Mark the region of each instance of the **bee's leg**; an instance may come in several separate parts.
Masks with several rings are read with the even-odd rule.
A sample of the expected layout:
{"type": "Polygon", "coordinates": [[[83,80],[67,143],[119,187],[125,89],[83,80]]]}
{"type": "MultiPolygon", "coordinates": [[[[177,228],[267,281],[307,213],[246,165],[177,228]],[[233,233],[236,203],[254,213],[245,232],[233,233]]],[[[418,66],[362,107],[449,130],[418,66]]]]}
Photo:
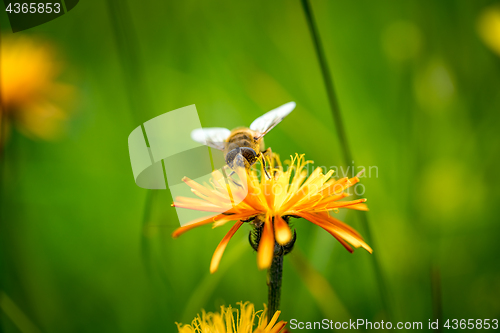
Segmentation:
{"type": "Polygon", "coordinates": [[[269,157],[271,159],[272,159],[272,155],[273,155],[271,147],[268,147],[266,150],[262,151],[262,153],[269,157]]]}
{"type": "Polygon", "coordinates": [[[235,173],[235,171],[231,169],[227,164],[223,169],[223,174],[227,181],[231,180],[232,181],[234,182],[234,179],[233,181],[232,177],[235,173]]]}
{"type": "Polygon", "coordinates": [[[229,177],[227,177],[230,182],[235,185],[239,187],[243,188],[243,186],[237,182],[232,178],[232,175],[236,174],[236,173],[233,169],[230,174],[227,176],[229,177]]]}
{"type": "Polygon", "coordinates": [[[243,189],[244,189],[244,187],[233,179],[231,178],[230,177],[230,181],[235,185],[243,189]]]}
{"type": "MultiPolygon", "coordinates": [[[[271,162],[274,162],[274,157],[271,147],[268,147],[267,149],[261,152],[263,155],[268,157],[271,162]]],[[[275,172],[276,174],[276,171],[275,172]]]]}
{"type": "Polygon", "coordinates": [[[237,174],[234,168],[244,168],[245,166],[245,162],[243,157],[241,154],[237,154],[237,155],[234,160],[232,165],[233,169],[230,169],[231,171],[227,177],[229,182],[231,182],[235,185],[241,188],[244,188],[243,185],[242,185],[235,181],[232,177],[235,174],[237,174]]]}
{"type": "Polygon", "coordinates": [[[266,175],[267,179],[271,179],[271,177],[268,172],[267,170],[267,166],[264,154],[261,151],[260,156],[263,166],[264,171],[266,175]]]}

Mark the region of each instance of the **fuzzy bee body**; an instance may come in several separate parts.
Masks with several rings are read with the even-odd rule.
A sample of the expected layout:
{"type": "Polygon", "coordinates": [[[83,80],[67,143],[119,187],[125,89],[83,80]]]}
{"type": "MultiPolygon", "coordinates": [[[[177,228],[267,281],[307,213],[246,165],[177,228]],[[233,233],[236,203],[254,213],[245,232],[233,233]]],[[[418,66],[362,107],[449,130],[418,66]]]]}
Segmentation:
{"type": "Polygon", "coordinates": [[[227,139],[226,143],[226,147],[224,151],[226,153],[234,149],[241,147],[246,147],[251,148],[257,151],[259,150],[263,150],[264,146],[263,145],[263,138],[259,139],[260,140],[255,140],[255,132],[247,128],[241,127],[233,130],[230,135],[227,139]]]}
{"type": "Polygon", "coordinates": [[[266,134],[287,116],[295,107],[295,102],[290,102],[266,113],[252,122],[249,128],[241,127],[235,129],[231,131],[225,128],[202,128],[193,130],[191,136],[194,140],[203,144],[223,151],[227,165],[233,170],[235,161],[243,161],[245,169],[248,169],[261,158],[264,151],[264,135],[266,134]]]}
{"type": "Polygon", "coordinates": [[[264,152],[264,143],[263,138],[255,140],[256,133],[250,129],[241,127],[233,130],[227,140],[224,150],[224,154],[226,162],[233,169],[233,161],[238,154],[243,155],[245,166],[247,169],[257,161],[261,153],[264,152]]]}

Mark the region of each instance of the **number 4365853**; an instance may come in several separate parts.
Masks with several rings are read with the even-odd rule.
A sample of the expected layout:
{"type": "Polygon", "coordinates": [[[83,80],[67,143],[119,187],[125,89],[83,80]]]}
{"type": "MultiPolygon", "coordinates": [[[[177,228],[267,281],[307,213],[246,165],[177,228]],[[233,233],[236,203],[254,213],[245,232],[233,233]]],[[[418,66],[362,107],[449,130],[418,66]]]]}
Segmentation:
{"type": "Polygon", "coordinates": [[[495,330],[499,328],[499,323],[498,319],[483,319],[467,319],[469,320],[463,319],[460,320],[456,319],[448,319],[443,326],[444,328],[451,329],[459,329],[463,330],[468,329],[472,330],[473,329],[477,330],[484,329],[491,329],[495,330]]]}
{"type": "Polygon", "coordinates": [[[12,13],[12,12],[16,14],[21,13],[49,13],[47,14],[54,13],[60,13],[61,9],[61,3],[13,3],[15,4],[9,3],[6,9],[7,12],[12,13]]]}

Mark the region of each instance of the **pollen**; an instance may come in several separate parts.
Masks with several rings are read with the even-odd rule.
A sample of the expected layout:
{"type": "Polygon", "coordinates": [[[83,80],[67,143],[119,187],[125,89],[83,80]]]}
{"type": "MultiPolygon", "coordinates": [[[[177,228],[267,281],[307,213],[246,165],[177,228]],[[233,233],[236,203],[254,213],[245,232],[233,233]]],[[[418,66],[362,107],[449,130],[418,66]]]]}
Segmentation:
{"type": "Polygon", "coordinates": [[[235,173],[238,177],[238,181],[226,182],[222,173],[217,170],[212,173],[211,185],[202,185],[184,176],[183,180],[198,198],[176,197],[174,207],[210,212],[214,215],[193,221],[179,228],[173,233],[173,237],[177,237],[189,230],[207,224],[212,224],[217,227],[231,221],[237,221],[219,244],[212,258],[210,269],[212,273],[216,271],[228,242],[244,222],[257,217],[263,224],[257,252],[257,264],[260,269],[270,268],[276,243],[284,246],[292,240],[292,234],[288,221],[291,216],[304,219],[320,227],[329,233],[336,239],[350,252],[355,248],[362,248],[372,254],[371,249],[356,230],[332,216],[343,208],[355,210],[367,211],[366,199],[344,200],[350,196],[349,189],[360,181],[358,177],[333,179],[333,169],[324,174],[320,167],[315,168],[309,176],[305,168],[312,161],[307,161],[303,155],[293,155],[286,169],[277,154],[273,154],[272,158],[268,160],[272,177],[268,178],[262,168],[259,176],[255,167],[248,171],[243,168],[236,169],[235,173]]]}

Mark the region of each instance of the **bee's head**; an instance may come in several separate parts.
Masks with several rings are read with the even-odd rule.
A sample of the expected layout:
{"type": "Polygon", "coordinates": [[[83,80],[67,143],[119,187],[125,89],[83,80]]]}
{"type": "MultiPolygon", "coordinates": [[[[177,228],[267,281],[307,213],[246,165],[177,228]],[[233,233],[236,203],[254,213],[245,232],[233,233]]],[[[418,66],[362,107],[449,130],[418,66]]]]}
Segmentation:
{"type": "Polygon", "coordinates": [[[237,166],[245,167],[247,170],[252,165],[258,160],[258,156],[256,152],[252,149],[247,147],[240,147],[232,150],[227,153],[226,158],[226,162],[228,166],[232,169],[237,166]]]}

